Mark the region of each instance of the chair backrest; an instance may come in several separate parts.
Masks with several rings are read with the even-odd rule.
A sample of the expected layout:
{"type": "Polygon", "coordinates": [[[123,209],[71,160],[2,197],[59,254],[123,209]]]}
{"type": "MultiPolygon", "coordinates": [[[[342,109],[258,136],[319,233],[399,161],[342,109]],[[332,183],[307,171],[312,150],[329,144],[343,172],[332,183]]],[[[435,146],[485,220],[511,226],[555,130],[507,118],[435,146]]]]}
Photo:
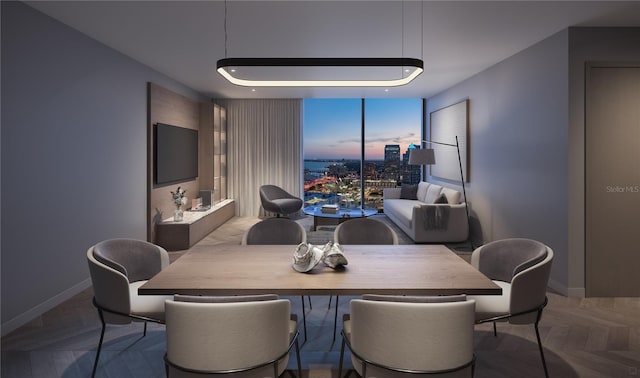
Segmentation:
{"type": "Polygon", "coordinates": [[[352,244],[398,244],[398,239],[396,234],[392,228],[386,224],[382,222],[367,218],[356,218],[344,222],[338,225],[334,232],[334,242],[345,245],[352,244]]]}
{"type": "Polygon", "coordinates": [[[283,198],[289,198],[293,197],[292,195],[283,189],[275,185],[262,185],[259,190],[261,198],[261,200],[271,200],[283,198]]]}
{"type": "Polygon", "coordinates": [[[302,243],[306,243],[307,238],[305,229],[298,223],[292,220],[284,218],[268,218],[255,224],[243,235],[242,245],[296,245],[302,243]]]}
{"type": "MultiPolygon", "coordinates": [[[[457,298],[450,302],[403,302],[357,299],[350,302],[351,331],[350,340],[352,350],[363,358],[375,363],[392,368],[425,371],[437,371],[461,367],[473,361],[475,308],[475,300],[461,300],[457,298]]],[[[353,360],[354,368],[361,374],[359,360],[353,360]]],[[[389,372],[386,374],[381,372],[379,376],[390,376],[389,372]]],[[[374,367],[366,370],[373,373],[374,367]]]]}
{"type": "MultiPolygon", "coordinates": [[[[163,248],[145,241],[132,239],[109,239],[90,247],[87,252],[88,262],[96,303],[106,309],[125,314],[131,314],[131,307],[128,283],[148,279],[170,264],[168,254],[163,248]]],[[[108,313],[104,313],[105,322],[115,324],[126,324],[131,322],[131,318],[108,313]]]]}
{"type": "MultiPolygon", "coordinates": [[[[166,319],[167,359],[172,363],[184,368],[205,371],[223,371],[248,368],[276,359],[288,350],[290,339],[289,327],[290,315],[290,302],[284,298],[275,300],[207,303],[180,302],[167,300],[165,306],[166,319]]],[[[279,363],[279,375],[286,369],[288,356],[279,363]]],[[[271,376],[272,367],[267,367],[264,372],[267,376],[271,376]]],[[[251,375],[243,373],[242,377],[251,375]]]]}
{"type": "MultiPolygon", "coordinates": [[[[551,248],[540,242],[531,239],[515,238],[494,241],[478,248],[472,254],[471,262],[473,266],[492,279],[511,283],[510,294],[510,313],[515,314],[535,309],[544,304],[554,254],[551,248]]],[[[536,312],[525,315],[508,318],[510,323],[519,324],[527,324],[536,322],[536,312]]]]}

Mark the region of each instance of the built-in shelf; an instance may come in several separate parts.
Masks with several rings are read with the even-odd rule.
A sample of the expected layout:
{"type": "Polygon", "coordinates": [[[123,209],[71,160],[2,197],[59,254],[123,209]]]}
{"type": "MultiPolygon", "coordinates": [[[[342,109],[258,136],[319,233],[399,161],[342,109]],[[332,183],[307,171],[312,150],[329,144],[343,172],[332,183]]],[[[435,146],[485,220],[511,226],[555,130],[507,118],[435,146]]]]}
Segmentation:
{"type": "Polygon", "coordinates": [[[235,205],[233,199],[227,199],[216,204],[206,211],[185,211],[182,221],[175,222],[172,217],[166,219],[156,225],[156,238],[155,243],[170,251],[183,250],[188,249],[194,245],[203,238],[235,215],[235,205]]]}

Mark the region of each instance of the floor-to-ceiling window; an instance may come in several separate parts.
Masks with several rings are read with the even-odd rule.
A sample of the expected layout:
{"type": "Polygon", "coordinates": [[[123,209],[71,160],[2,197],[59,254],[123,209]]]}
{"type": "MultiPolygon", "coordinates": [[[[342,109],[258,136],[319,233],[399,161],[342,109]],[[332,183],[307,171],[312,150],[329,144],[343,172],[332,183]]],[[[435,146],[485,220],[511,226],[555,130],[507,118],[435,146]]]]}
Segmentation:
{"type": "Polygon", "coordinates": [[[395,187],[403,183],[414,183],[420,180],[420,171],[418,166],[409,166],[407,162],[409,148],[419,148],[422,123],[422,99],[305,99],[303,110],[304,166],[304,194],[306,206],[325,203],[338,203],[342,206],[361,206],[382,209],[382,192],[385,187],[395,187]]]}

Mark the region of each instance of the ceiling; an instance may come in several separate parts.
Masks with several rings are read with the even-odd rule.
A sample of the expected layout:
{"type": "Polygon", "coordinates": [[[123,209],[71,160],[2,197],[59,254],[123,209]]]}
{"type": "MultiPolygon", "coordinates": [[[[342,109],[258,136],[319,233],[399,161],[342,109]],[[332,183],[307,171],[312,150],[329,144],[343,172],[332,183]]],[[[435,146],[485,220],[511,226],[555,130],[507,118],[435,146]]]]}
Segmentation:
{"type": "Polygon", "coordinates": [[[640,26],[640,1],[379,1],[251,1],[229,0],[226,4],[226,49],[225,44],[225,2],[221,1],[25,1],[29,5],[104,44],[212,98],[223,98],[418,97],[429,97],[570,26],[640,26]],[[240,87],[229,83],[216,72],[216,61],[226,57],[407,57],[424,59],[425,72],[408,85],[388,89],[382,88],[255,88],[240,87]]]}

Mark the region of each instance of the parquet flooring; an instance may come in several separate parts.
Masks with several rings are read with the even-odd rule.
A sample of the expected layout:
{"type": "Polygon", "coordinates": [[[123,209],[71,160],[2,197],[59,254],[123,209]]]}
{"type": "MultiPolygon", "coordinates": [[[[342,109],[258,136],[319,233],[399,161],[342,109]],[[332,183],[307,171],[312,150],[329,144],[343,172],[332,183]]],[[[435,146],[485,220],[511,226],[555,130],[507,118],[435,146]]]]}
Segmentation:
{"type": "MultiPolygon", "coordinates": [[[[568,298],[549,292],[549,302],[539,326],[551,377],[567,378],[578,377],[640,377],[640,298],[568,298]]],[[[1,339],[0,377],[5,378],[86,377],[90,375],[100,331],[99,319],[91,303],[92,291],[88,289],[1,339]]],[[[515,326],[502,323],[498,325],[498,337],[493,337],[491,325],[477,326],[475,334],[476,366],[476,378],[522,377],[544,377],[532,326],[515,326]]],[[[124,326],[108,326],[97,377],[127,378],[164,377],[163,357],[165,349],[164,326],[151,323],[146,337],[142,338],[142,324],[135,323],[124,326]]],[[[328,297],[312,297],[313,309],[307,308],[308,340],[303,344],[301,352],[304,378],[336,378],[340,346],[340,335],[332,345],[334,307],[327,309],[328,297]]],[[[243,233],[257,218],[234,218],[200,242],[210,244],[239,242],[243,233]]],[[[301,321],[301,306],[299,297],[291,297],[292,311],[298,314],[301,321]]],[[[340,314],[348,311],[348,297],[340,297],[340,314]]],[[[183,252],[171,253],[173,261],[183,252]]],[[[301,342],[305,338],[301,330],[301,342]]],[[[292,358],[290,367],[295,366],[292,358]]]]}

